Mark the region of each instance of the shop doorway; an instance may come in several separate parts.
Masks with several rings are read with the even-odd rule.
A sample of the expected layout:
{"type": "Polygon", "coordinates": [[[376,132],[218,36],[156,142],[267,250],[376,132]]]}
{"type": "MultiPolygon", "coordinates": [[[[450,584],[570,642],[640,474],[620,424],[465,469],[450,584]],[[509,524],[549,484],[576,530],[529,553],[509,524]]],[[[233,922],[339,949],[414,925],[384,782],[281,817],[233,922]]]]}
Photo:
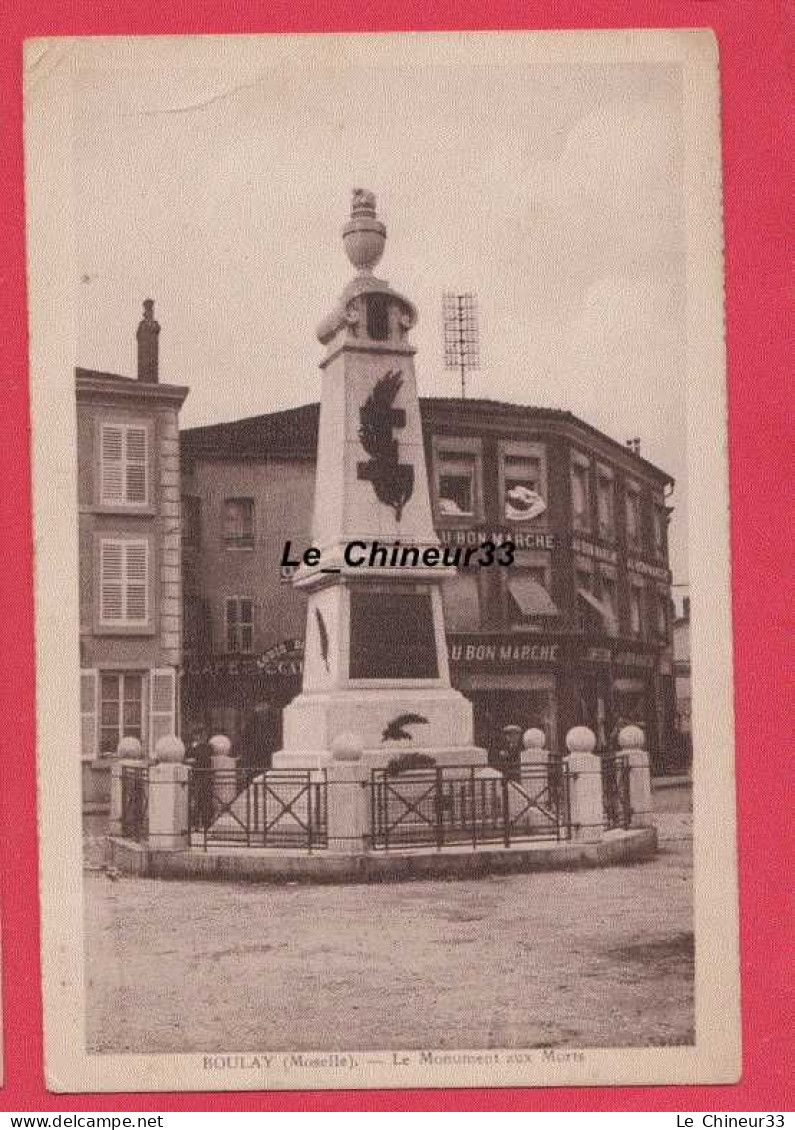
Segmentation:
{"type": "Polygon", "coordinates": [[[531,727],[542,729],[546,737],[546,748],[551,749],[554,738],[551,693],[547,690],[494,690],[468,691],[468,696],[473,703],[475,743],[492,754],[500,750],[503,739],[502,732],[504,726],[511,724],[520,726],[522,732],[531,727]]]}

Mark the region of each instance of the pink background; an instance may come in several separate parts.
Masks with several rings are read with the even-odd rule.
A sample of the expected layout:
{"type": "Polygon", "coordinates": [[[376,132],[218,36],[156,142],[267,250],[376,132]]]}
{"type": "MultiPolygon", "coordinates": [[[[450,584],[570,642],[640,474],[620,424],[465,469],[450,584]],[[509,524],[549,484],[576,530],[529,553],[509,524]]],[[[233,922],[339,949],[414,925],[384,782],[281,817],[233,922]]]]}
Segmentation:
{"type": "Polygon", "coordinates": [[[501,1110],[758,1111],[793,1110],[786,1049],[792,1041],[792,1009],[787,1007],[785,955],[792,938],[787,907],[785,844],[792,823],[785,767],[790,758],[792,726],[781,684],[786,665],[785,638],[792,635],[790,548],[784,486],[788,476],[786,420],[792,359],[792,325],[787,323],[786,235],[792,226],[786,158],[794,140],[784,124],[792,92],[785,70],[785,7],[770,0],[665,2],[660,0],[512,2],[508,0],[411,0],[351,5],[349,0],[254,1],[193,0],[186,4],[115,0],[113,7],[88,0],[12,0],[0,40],[0,146],[0,310],[3,395],[0,452],[0,590],[6,670],[0,677],[0,812],[5,1080],[0,1099],[2,1110],[106,1111],[231,1110],[501,1110]],[[35,807],[34,698],[21,97],[21,43],[29,36],[347,30],[567,28],[594,27],[713,27],[721,58],[725,223],[737,766],[739,822],[744,1073],[738,1086],[359,1092],[262,1092],[59,1096],[47,1094],[43,1084],[35,807]]]}

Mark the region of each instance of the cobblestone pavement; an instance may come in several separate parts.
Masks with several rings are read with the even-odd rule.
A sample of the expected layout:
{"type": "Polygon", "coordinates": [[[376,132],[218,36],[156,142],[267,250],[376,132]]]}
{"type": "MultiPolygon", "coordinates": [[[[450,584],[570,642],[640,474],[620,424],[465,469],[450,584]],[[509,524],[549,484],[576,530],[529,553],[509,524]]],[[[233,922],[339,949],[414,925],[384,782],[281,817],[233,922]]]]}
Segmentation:
{"type": "Polygon", "coordinates": [[[659,797],[661,849],[654,861],[607,869],[395,884],[322,886],[166,881],[108,876],[103,872],[100,837],[89,837],[86,898],[89,1049],[98,1053],[401,1048],[664,1045],[693,1041],[693,978],[691,818],[681,796],[659,797]]]}

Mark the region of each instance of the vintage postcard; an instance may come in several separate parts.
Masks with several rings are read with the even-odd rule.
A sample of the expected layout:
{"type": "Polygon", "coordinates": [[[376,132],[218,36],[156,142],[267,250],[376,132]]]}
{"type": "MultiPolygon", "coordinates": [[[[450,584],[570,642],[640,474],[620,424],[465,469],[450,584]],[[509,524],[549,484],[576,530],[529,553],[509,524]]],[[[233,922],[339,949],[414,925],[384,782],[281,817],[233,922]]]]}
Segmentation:
{"type": "Polygon", "coordinates": [[[484,1086],[734,1082],[740,1073],[718,61],[710,31],[335,35],[31,40],[25,45],[26,155],[34,486],[42,926],[47,1082],[54,1091],[484,1086]]]}

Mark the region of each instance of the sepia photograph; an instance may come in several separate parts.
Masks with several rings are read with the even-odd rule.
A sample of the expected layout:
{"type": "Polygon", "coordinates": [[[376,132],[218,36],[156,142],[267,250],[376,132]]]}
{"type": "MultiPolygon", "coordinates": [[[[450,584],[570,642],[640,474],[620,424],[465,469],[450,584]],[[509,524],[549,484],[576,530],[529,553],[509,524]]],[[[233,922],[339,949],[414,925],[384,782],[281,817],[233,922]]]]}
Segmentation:
{"type": "Polygon", "coordinates": [[[740,1075],[717,50],[708,31],[36,39],[26,43],[26,150],[36,557],[39,808],[47,1081],[54,1091],[729,1082],[740,1075]]]}

